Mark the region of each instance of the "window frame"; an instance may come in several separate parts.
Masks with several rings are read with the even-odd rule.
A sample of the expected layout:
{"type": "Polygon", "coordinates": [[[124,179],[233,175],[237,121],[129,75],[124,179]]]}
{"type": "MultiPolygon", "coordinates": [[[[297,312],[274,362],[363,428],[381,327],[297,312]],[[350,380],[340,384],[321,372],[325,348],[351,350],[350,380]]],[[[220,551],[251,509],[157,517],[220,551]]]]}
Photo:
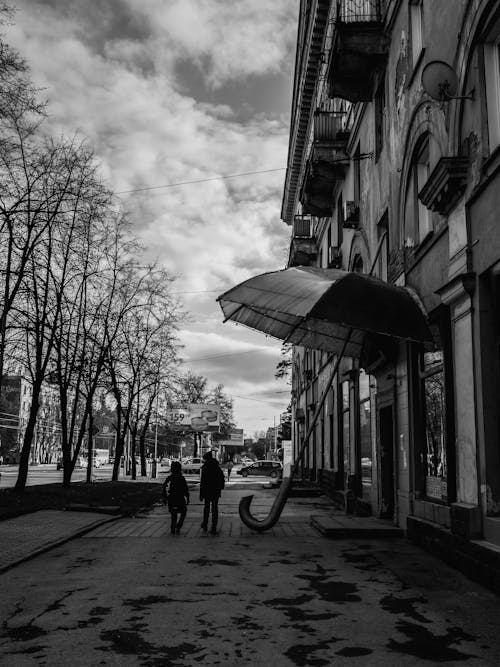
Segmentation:
{"type": "Polygon", "coordinates": [[[500,35],[497,35],[496,39],[485,41],[483,48],[486,107],[487,115],[489,152],[492,153],[500,146],[500,35]]]}

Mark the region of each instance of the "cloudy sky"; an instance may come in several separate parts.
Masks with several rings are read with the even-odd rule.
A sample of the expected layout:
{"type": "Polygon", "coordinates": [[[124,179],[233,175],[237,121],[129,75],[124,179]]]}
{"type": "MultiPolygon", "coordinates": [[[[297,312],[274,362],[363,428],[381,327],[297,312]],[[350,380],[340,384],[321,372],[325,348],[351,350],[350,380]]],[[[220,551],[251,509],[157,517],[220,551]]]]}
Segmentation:
{"type": "Polygon", "coordinates": [[[289,399],[288,384],[274,380],[275,367],[280,358],[280,344],[259,334],[223,321],[216,297],[225,290],[255,274],[285,267],[290,229],[279,219],[287,151],[298,0],[115,0],[14,0],[17,10],[15,25],[5,28],[5,39],[29,61],[34,82],[44,90],[53,132],[73,135],[76,131],[90,139],[101,162],[103,174],[132,215],[138,233],[149,253],[178,278],[174,290],[180,293],[191,318],[181,332],[186,368],[207,378],[210,386],[221,383],[233,398],[235,418],[248,435],[268,427],[286,407],[289,399]],[[264,173],[227,178],[219,177],[268,170],[264,173]],[[174,185],[188,181],[203,181],[192,184],[174,185]]]}

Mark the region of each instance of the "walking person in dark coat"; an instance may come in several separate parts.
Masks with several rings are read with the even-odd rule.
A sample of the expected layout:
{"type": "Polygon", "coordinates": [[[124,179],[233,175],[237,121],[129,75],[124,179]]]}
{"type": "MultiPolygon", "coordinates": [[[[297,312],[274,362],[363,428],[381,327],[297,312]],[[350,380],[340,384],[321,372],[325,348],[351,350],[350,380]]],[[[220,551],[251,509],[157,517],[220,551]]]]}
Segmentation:
{"type": "Polygon", "coordinates": [[[204,454],[204,463],[201,469],[200,490],[200,500],[204,502],[202,529],[205,533],[208,528],[208,524],[210,513],[212,514],[211,533],[215,535],[217,531],[218,513],[218,502],[221,495],[221,492],[225,485],[224,474],[217,460],[213,458],[211,450],[204,454]]]}
{"type": "Polygon", "coordinates": [[[230,459],[229,460],[227,463],[227,480],[229,481],[233,467],[233,461],[234,460],[230,459]]]}
{"type": "Polygon", "coordinates": [[[180,534],[180,530],[184,522],[186,515],[190,497],[187,483],[182,473],[182,469],[181,465],[177,460],[171,463],[171,470],[170,474],[165,480],[163,484],[163,502],[168,505],[169,512],[171,513],[171,534],[180,534]],[[179,521],[177,519],[179,514],[179,521]]]}

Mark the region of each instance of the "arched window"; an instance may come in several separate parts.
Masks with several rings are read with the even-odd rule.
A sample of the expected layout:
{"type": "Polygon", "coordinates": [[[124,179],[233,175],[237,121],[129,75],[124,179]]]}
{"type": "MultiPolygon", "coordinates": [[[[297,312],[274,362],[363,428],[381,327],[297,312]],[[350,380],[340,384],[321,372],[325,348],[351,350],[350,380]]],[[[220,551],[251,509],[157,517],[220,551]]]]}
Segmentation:
{"type": "Polygon", "coordinates": [[[359,273],[363,273],[364,271],[364,267],[363,260],[361,256],[362,255],[356,254],[353,260],[352,268],[352,272],[359,273]]]}
{"type": "Polygon", "coordinates": [[[425,135],[416,146],[411,163],[408,175],[405,197],[404,226],[404,245],[408,247],[413,247],[419,245],[426,237],[432,229],[432,223],[429,211],[418,198],[418,194],[428,180],[430,173],[430,146],[429,135],[425,135]]]}

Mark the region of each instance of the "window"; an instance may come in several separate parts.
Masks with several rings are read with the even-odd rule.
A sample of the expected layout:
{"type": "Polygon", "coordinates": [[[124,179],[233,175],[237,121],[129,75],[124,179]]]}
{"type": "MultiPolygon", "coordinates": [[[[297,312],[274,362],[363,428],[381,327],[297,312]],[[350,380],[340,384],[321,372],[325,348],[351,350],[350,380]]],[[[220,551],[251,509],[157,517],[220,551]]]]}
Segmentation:
{"type": "Polygon", "coordinates": [[[410,31],[410,41],[412,70],[416,67],[423,49],[423,9],[422,0],[410,0],[409,13],[410,31]]]}
{"type": "Polygon", "coordinates": [[[359,206],[361,197],[361,158],[360,145],[358,144],[353,156],[354,183],[354,200],[356,205],[359,206]]]}
{"type": "Polygon", "coordinates": [[[343,198],[341,193],[338,198],[337,203],[337,245],[339,249],[342,244],[343,238],[343,226],[344,222],[343,213],[343,198]]]}
{"type": "Polygon", "coordinates": [[[418,194],[429,178],[430,172],[430,160],[429,139],[427,135],[418,145],[411,164],[408,176],[405,205],[405,236],[404,240],[405,246],[410,247],[417,245],[423,241],[432,229],[432,222],[429,211],[418,198],[418,194]]]}
{"type": "Polygon", "coordinates": [[[489,147],[491,153],[500,143],[500,37],[494,42],[489,42],[484,45],[484,59],[487,109],[488,131],[489,147]]]}
{"type": "Polygon", "coordinates": [[[387,281],[388,277],[388,250],[389,246],[388,227],[388,213],[386,211],[377,225],[377,239],[379,243],[385,233],[385,239],[382,243],[377,264],[377,276],[383,280],[387,281]]]}
{"type": "Polygon", "coordinates": [[[353,260],[352,268],[352,272],[357,273],[363,273],[364,271],[364,267],[363,260],[360,254],[356,254],[353,260]]]}
{"type": "Polygon", "coordinates": [[[385,98],[385,79],[383,79],[377,89],[374,101],[374,111],[375,119],[374,117],[375,129],[375,160],[378,160],[383,149],[384,141],[384,123],[385,107],[386,103],[385,98]]]}

